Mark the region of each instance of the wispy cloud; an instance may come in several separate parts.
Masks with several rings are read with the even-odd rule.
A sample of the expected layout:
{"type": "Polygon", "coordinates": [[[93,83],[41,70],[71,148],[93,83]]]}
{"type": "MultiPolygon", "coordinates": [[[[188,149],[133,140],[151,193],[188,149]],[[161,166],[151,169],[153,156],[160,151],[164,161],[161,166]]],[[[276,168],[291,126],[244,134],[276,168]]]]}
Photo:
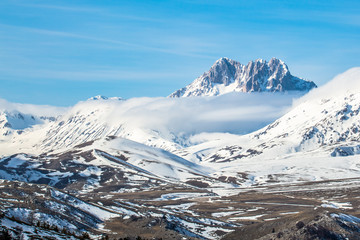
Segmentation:
{"type": "Polygon", "coordinates": [[[33,4],[29,3],[23,4],[24,3],[20,4],[17,4],[18,6],[39,9],[47,9],[66,12],[71,12],[88,13],[102,15],[108,17],[112,17],[119,18],[136,21],[158,22],[162,22],[167,21],[163,19],[134,15],[121,13],[119,12],[111,11],[111,9],[103,7],[77,6],[61,5],[39,4],[33,4]]]}
{"type": "Polygon", "coordinates": [[[51,79],[71,81],[98,82],[126,81],[132,80],[136,80],[140,81],[146,79],[169,79],[179,77],[179,73],[169,72],[164,72],[135,71],[122,71],[110,69],[106,70],[97,69],[85,69],[76,71],[62,70],[40,69],[22,69],[20,72],[18,69],[0,68],[3,76],[6,75],[13,77],[23,77],[32,78],[31,82],[35,80],[32,79],[51,79]]]}
{"type": "Polygon", "coordinates": [[[111,44],[116,47],[117,46],[124,47],[127,49],[132,49],[138,51],[149,51],[184,56],[213,59],[215,57],[205,54],[198,53],[196,52],[188,51],[185,49],[180,49],[164,48],[153,46],[151,46],[123,41],[111,39],[102,38],[79,34],[68,32],[62,31],[50,30],[38,28],[34,28],[21,26],[17,26],[5,24],[0,23],[0,27],[13,28],[13,29],[25,31],[30,33],[41,34],[51,36],[62,37],[67,38],[78,39],[111,44]]]}
{"type": "Polygon", "coordinates": [[[41,4],[23,3],[19,3],[16,5],[23,7],[36,8],[51,9],[63,11],[82,12],[100,12],[103,10],[100,8],[87,7],[71,6],[57,5],[41,4]]]}
{"type": "MultiPolygon", "coordinates": [[[[111,114],[102,116],[109,122],[113,122],[117,124],[131,126],[137,129],[152,129],[161,132],[163,128],[173,133],[177,134],[181,133],[189,135],[204,132],[216,132],[247,133],[265,126],[284,114],[292,104],[292,99],[300,95],[287,95],[261,94],[232,93],[215,97],[171,98],[133,98],[123,102],[113,102],[111,114]]],[[[76,112],[79,109],[84,109],[95,106],[93,102],[82,102],[74,107],[72,111],[76,112]]],[[[107,101],[99,101],[98,104],[101,107],[107,101]]]]}
{"type": "Polygon", "coordinates": [[[284,26],[286,24],[294,26],[294,21],[301,23],[299,27],[303,24],[306,24],[306,27],[319,27],[310,25],[316,23],[320,24],[324,27],[322,24],[325,23],[333,25],[341,25],[356,26],[360,26],[360,13],[348,12],[345,13],[339,9],[337,11],[331,10],[327,10],[326,8],[318,9],[291,9],[283,7],[274,11],[270,9],[265,9],[261,10],[263,18],[283,20],[290,21],[288,22],[284,22],[284,26]]]}

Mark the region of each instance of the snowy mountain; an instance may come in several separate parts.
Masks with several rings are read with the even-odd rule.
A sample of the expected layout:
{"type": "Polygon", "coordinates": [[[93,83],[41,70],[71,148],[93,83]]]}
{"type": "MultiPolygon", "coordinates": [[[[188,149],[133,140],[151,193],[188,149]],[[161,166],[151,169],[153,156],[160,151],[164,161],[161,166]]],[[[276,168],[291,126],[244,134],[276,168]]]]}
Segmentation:
{"type": "MultiPolygon", "coordinates": [[[[18,151],[20,146],[24,143],[24,138],[27,134],[35,129],[42,129],[49,123],[55,122],[67,109],[63,107],[57,107],[42,105],[21,104],[17,103],[12,103],[2,99],[0,99],[0,142],[6,146],[2,145],[2,149],[8,149],[9,145],[7,144],[13,142],[16,144],[12,147],[15,147],[18,151]]],[[[35,143],[37,138],[33,139],[25,140],[25,141],[35,143]]],[[[1,156],[4,153],[0,153],[1,156]]]]}
{"type": "Polygon", "coordinates": [[[359,95],[360,86],[358,83],[360,80],[360,68],[353,68],[338,76],[326,85],[316,90],[299,100],[300,104],[287,114],[266,128],[253,135],[259,139],[267,139],[267,142],[282,138],[281,145],[285,145],[292,146],[293,151],[297,152],[312,151],[322,149],[326,152],[333,151],[337,148],[344,146],[355,146],[360,139],[358,133],[360,129],[360,117],[359,113],[360,109],[360,93],[359,95]]]}
{"type": "MultiPolygon", "coordinates": [[[[220,129],[219,133],[207,131],[215,126],[212,121],[226,127],[236,121],[232,128],[239,128],[244,124],[248,125],[252,122],[264,120],[268,110],[267,107],[256,110],[264,101],[273,107],[276,102],[283,102],[283,98],[272,94],[273,102],[268,99],[266,95],[260,95],[258,99],[252,96],[255,106],[247,103],[245,111],[241,108],[233,108],[223,109],[231,102],[244,102],[234,101],[233,96],[228,94],[204,100],[188,98],[163,98],[155,99],[147,98],[131,99],[124,101],[119,101],[115,99],[102,99],[81,102],[70,109],[55,121],[32,128],[23,134],[1,142],[1,154],[5,156],[21,152],[38,155],[48,152],[56,154],[76,149],[76,146],[113,137],[130,140],[139,144],[138,148],[159,148],[172,153],[174,157],[178,157],[219,171],[210,171],[208,177],[217,177],[225,173],[243,180],[248,184],[257,183],[251,179],[245,180],[234,172],[240,172],[239,163],[256,161],[262,162],[266,159],[282,159],[279,163],[287,158],[308,155],[312,157],[321,157],[353,155],[359,152],[360,147],[356,142],[360,140],[357,134],[360,128],[358,113],[360,108],[356,82],[358,78],[355,69],[345,73],[332,81],[329,85],[318,88],[299,100],[296,107],[286,114],[272,123],[257,131],[244,135],[239,135],[228,131],[229,127],[220,129]],[[344,79],[350,79],[347,85],[343,87],[344,79]],[[258,120],[247,116],[261,116],[258,120]],[[248,122],[242,122],[245,115],[248,122]],[[201,130],[193,133],[194,128],[201,130]],[[336,94],[332,89],[337,89],[336,94]],[[235,113],[239,115],[230,116],[235,113]]],[[[255,178],[259,170],[248,164],[247,169],[253,169],[252,174],[255,178]]],[[[135,166],[143,168],[148,163],[136,162],[135,166]]],[[[107,152],[101,146],[95,149],[107,152]]],[[[298,175],[303,175],[305,170],[301,170],[298,175]]],[[[167,175],[175,175],[172,171],[167,175]]],[[[274,112],[279,109],[270,109],[274,112]]],[[[152,170],[158,171],[161,167],[152,170]]],[[[270,116],[268,123],[272,121],[270,116]]]]}
{"type": "Polygon", "coordinates": [[[87,100],[120,100],[118,101],[124,100],[123,98],[119,97],[110,97],[110,98],[105,96],[99,95],[92,97],[87,100]]]}
{"type": "Polygon", "coordinates": [[[148,189],[152,187],[152,184],[146,182],[153,180],[156,185],[162,183],[181,182],[186,185],[186,180],[191,180],[198,179],[207,181],[212,180],[208,175],[209,169],[181,158],[163,150],[153,148],[125,139],[112,137],[95,141],[91,141],[77,146],[70,151],[55,153],[45,153],[40,156],[29,155],[25,154],[16,154],[9,157],[0,159],[0,179],[23,181],[24,182],[41,184],[45,183],[56,188],[70,190],[76,188],[78,191],[88,193],[104,188],[110,185],[118,185],[122,191],[130,191],[135,188],[140,189],[148,189]]]}
{"type": "Polygon", "coordinates": [[[190,159],[201,159],[203,165],[219,169],[219,172],[239,176],[237,172],[246,170],[254,183],[259,184],[269,182],[279,182],[329,179],[342,178],[344,174],[348,177],[358,177],[360,169],[357,163],[359,151],[360,107],[360,84],[360,68],[354,68],[338,76],[326,85],[313,91],[309,94],[298,100],[294,108],[282,117],[265,127],[253,133],[241,136],[235,135],[226,136],[218,135],[205,137],[209,140],[185,149],[178,155],[190,159]]]}
{"type": "Polygon", "coordinates": [[[23,114],[17,111],[10,112],[4,111],[0,113],[0,131],[4,137],[12,133],[13,130],[18,130],[19,133],[24,129],[40,123],[40,119],[34,117],[33,115],[23,114]]]}
{"type": "Polygon", "coordinates": [[[215,96],[231,92],[269,92],[308,91],[317,87],[314,82],[305,80],[291,75],[287,65],[279,59],[273,58],[268,62],[261,59],[250,61],[246,66],[236,61],[226,58],[221,58],[216,61],[209,71],[196,79],[192,83],[185,87],[172,93],[169,97],[211,96],[215,96]]]}
{"type": "MultiPolygon", "coordinates": [[[[360,109],[358,89],[356,83],[358,76],[355,69],[341,75],[326,86],[316,89],[297,101],[297,106],[279,119],[259,130],[245,135],[230,134],[225,127],[219,133],[202,131],[197,133],[183,127],[187,125],[201,129],[207,124],[206,120],[218,121],[222,125],[229,125],[228,116],[234,112],[240,112],[239,116],[260,115],[263,120],[267,109],[256,112],[256,106],[248,105],[246,111],[236,108],[224,111],[224,106],[229,103],[220,99],[231,97],[231,95],[225,95],[202,101],[190,98],[171,99],[173,98],[157,99],[145,98],[120,101],[113,99],[81,102],[55,121],[51,122],[1,143],[3,156],[23,152],[38,155],[48,152],[58,154],[75,149],[83,144],[103,141],[108,138],[119,138],[132,141],[138,144],[137,149],[160,149],[171,152],[174,156],[212,169],[207,176],[217,178],[225,174],[234,177],[238,185],[258,184],[260,180],[274,172],[273,163],[266,165],[264,161],[278,159],[278,163],[288,165],[287,158],[297,159],[307,155],[310,162],[315,158],[319,158],[319,165],[313,165],[317,169],[324,159],[333,156],[341,156],[358,154],[360,147],[356,142],[360,140],[357,134],[360,128],[358,113],[360,109]],[[206,103],[209,107],[204,110],[198,107],[206,103]],[[343,87],[344,79],[350,79],[347,85],[343,87]],[[249,172],[244,175],[237,175],[245,170],[249,172]],[[337,89],[336,94],[332,89],[337,89]],[[258,168],[258,163],[263,169],[258,168]]],[[[327,178],[336,174],[325,171],[319,175],[300,165],[307,161],[300,161],[293,165],[300,169],[296,175],[281,168],[277,174],[282,174],[283,181],[297,181],[303,179],[306,174],[308,179],[327,178]]],[[[161,166],[175,165],[160,161],[159,165],[151,170],[156,175],[176,175],[173,171],[160,173],[161,166]]],[[[134,166],[147,169],[149,162],[135,161],[134,166]]],[[[123,153],[111,153],[102,145],[95,149],[114,155],[126,155],[123,153]]],[[[265,102],[275,104],[262,96],[261,97],[255,101],[256,105],[265,102]]],[[[242,120],[236,116],[235,120],[238,127],[242,120]]],[[[351,170],[351,160],[346,168],[351,170]]],[[[249,122],[258,121],[250,117],[249,122]]],[[[209,124],[208,129],[215,125],[209,124]]],[[[145,154],[145,159],[151,158],[145,154]]],[[[329,166],[321,165],[325,169],[329,166]]],[[[334,162],[342,161],[340,158],[334,162]]],[[[280,97],[277,101],[284,100],[280,97]]]]}
{"type": "Polygon", "coordinates": [[[38,116],[30,114],[27,114],[14,110],[11,111],[5,110],[0,113],[0,140],[6,142],[11,138],[15,138],[21,135],[30,131],[35,127],[42,126],[48,123],[54,122],[59,116],[38,116]]]}
{"type": "Polygon", "coordinates": [[[357,143],[360,139],[359,135],[360,127],[360,95],[359,93],[360,87],[357,82],[360,81],[360,68],[354,68],[338,76],[326,85],[314,91],[308,95],[298,100],[300,104],[291,111],[265,128],[252,134],[252,138],[266,142],[266,146],[270,148],[276,143],[276,149],[283,145],[289,152],[303,152],[323,150],[326,154],[344,146],[352,146],[356,147],[357,143]]]}
{"type": "MultiPolygon", "coordinates": [[[[168,239],[232,239],[239,234],[253,239],[282,238],[308,239],[325,233],[341,237],[333,239],[357,239],[360,232],[346,229],[360,229],[357,207],[360,203],[359,197],[360,168],[358,157],[360,153],[360,68],[354,68],[338,76],[326,85],[322,86],[295,100],[291,108],[292,99],[300,95],[263,93],[245,94],[233,93],[210,97],[188,98],[137,98],[120,101],[116,98],[97,97],[81,102],[61,112],[43,110],[31,115],[29,108],[11,108],[8,102],[0,116],[2,131],[13,131],[0,140],[0,235],[7,229],[15,239],[25,234],[30,237],[40,234],[44,236],[54,235],[56,239],[68,239],[89,232],[96,240],[110,233],[114,239],[137,236],[168,239]],[[43,223],[46,218],[51,220],[51,227],[43,223]],[[57,117],[52,121],[48,119],[52,114],[57,117]],[[70,217],[73,213],[77,216],[74,220],[70,217]],[[249,130],[242,134],[241,128],[249,130]],[[44,120],[39,115],[47,115],[44,120]]],[[[220,79],[236,70],[229,67],[220,79]]]]}
{"type": "Polygon", "coordinates": [[[149,146],[163,149],[172,152],[191,145],[190,136],[205,132],[215,132],[248,133],[267,125],[282,115],[291,106],[293,98],[299,98],[298,94],[275,95],[269,94],[242,94],[234,93],[216,97],[192,99],[188,98],[135,98],[122,101],[115,99],[105,99],[83,101],[70,108],[54,121],[43,121],[43,123],[34,125],[30,128],[26,128],[22,135],[14,135],[6,141],[0,142],[0,155],[6,156],[21,152],[37,154],[48,151],[61,151],[68,150],[80,144],[99,139],[103,139],[109,136],[115,136],[131,140],[149,146]]]}

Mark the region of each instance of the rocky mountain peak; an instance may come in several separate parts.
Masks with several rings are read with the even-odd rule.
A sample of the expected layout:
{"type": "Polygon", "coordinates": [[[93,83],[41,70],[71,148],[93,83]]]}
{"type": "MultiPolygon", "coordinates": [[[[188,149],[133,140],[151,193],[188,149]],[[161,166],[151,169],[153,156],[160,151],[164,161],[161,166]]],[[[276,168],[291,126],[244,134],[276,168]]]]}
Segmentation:
{"type": "Polygon", "coordinates": [[[268,62],[262,59],[258,59],[254,61],[250,61],[246,66],[234,60],[224,57],[217,60],[210,69],[192,83],[185,87],[172,93],[170,97],[206,96],[214,96],[224,94],[230,92],[274,92],[297,91],[308,91],[316,87],[315,83],[291,75],[287,66],[281,59],[273,58],[268,62]]]}
{"type": "Polygon", "coordinates": [[[219,59],[213,64],[214,65],[210,68],[212,69],[218,67],[228,67],[233,66],[239,64],[241,64],[236,61],[225,57],[223,57],[219,59]]]}
{"type": "Polygon", "coordinates": [[[235,61],[228,58],[220,58],[220,59],[216,61],[212,67],[210,68],[209,72],[202,74],[203,78],[209,79],[210,82],[216,83],[223,84],[226,86],[230,84],[235,78],[237,72],[242,66],[240,63],[235,61]]]}

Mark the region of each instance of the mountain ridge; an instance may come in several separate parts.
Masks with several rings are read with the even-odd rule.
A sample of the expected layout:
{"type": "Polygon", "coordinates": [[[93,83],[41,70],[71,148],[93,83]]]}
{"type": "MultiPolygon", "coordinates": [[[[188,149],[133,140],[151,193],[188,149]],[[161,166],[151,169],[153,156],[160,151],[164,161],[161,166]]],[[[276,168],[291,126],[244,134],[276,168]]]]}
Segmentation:
{"type": "MultiPolygon", "coordinates": [[[[63,233],[90,234],[98,239],[106,239],[107,234],[117,239],[135,235],[160,237],[164,239],[233,239],[246,233],[249,239],[265,239],[269,236],[284,239],[293,236],[299,239],[308,239],[313,236],[336,236],[345,236],[337,239],[358,239],[360,222],[358,218],[360,170],[358,155],[360,151],[359,138],[360,120],[360,67],[348,71],[326,84],[299,99],[286,114],[261,129],[242,135],[231,134],[225,131],[212,133],[203,131],[195,135],[182,135],[174,126],[197,123],[190,117],[195,114],[203,126],[206,120],[220,121],[224,124],[230,124],[226,120],[234,111],[242,116],[257,115],[264,119],[266,111],[256,115],[255,109],[270,103],[273,108],[277,101],[284,102],[280,96],[289,94],[228,94],[211,98],[167,98],[152,100],[147,98],[122,101],[113,101],[100,97],[79,103],[51,122],[26,127],[22,134],[10,136],[0,143],[0,186],[2,192],[0,202],[0,239],[3,228],[18,239],[25,231],[28,236],[51,234],[46,228],[52,228],[55,236],[61,231],[58,239],[63,239],[63,233]],[[238,105],[243,102],[251,111],[243,111],[239,108],[229,109],[229,102],[238,105]],[[210,110],[202,112],[198,105],[206,103],[210,110]],[[188,144],[179,144],[178,137],[182,137],[188,144]],[[41,221],[51,222],[53,227],[45,225],[41,221]],[[171,115],[170,109],[175,109],[171,118],[163,119],[171,115]],[[2,155],[9,150],[18,153],[2,155]],[[124,233],[122,226],[129,228],[124,233]],[[220,98],[231,98],[227,102],[220,98]],[[189,107],[191,114],[185,114],[189,107]]],[[[235,75],[236,69],[230,61],[225,67],[227,73],[235,75]]],[[[17,113],[15,120],[27,119],[25,115],[17,113]]],[[[241,124],[241,118],[235,118],[238,128],[241,124]]],[[[12,116],[8,111],[4,116],[7,120],[12,116]]],[[[231,85],[233,79],[225,78],[231,85]]],[[[12,129],[20,127],[13,123],[12,129]]]]}
{"type": "Polygon", "coordinates": [[[275,58],[273,58],[268,62],[262,59],[251,61],[246,65],[231,59],[224,57],[217,60],[212,66],[208,72],[206,72],[185,87],[178,90],[168,96],[172,98],[177,97],[204,96],[215,96],[224,94],[230,92],[266,92],[309,91],[317,86],[314,82],[293,76],[290,72],[287,65],[282,60],[275,58]]]}

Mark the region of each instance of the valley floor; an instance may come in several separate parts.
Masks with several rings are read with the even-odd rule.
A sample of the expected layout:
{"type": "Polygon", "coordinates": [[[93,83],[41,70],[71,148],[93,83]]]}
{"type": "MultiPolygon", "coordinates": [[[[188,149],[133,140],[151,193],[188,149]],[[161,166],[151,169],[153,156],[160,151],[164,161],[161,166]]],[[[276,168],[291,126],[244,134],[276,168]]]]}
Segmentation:
{"type": "Polygon", "coordinates": [[[0,196],[1,228],[6,229],[14,239],[25,235],[31,239],[74,239],[81,238],[89,232],[89,237],[99,239],[106,236],[112,239],[128,238],[133,239],[139,236],[143,239],[360,239],[360,219],[355,216],[360,216],[359,208],[360,204],[360,178],[353,178],[290,184],[279,184],[237,189],[238,193],[234,195],[222,196],[216,195],[208,188],[186,187],[175,184],[155,187],[147,191],[138,191],[122,193],[97,192],[91,194],[73,193],[69,194],[44,185],[32,184],[2,180],[0,184],[1,192],[0,196]]]}

